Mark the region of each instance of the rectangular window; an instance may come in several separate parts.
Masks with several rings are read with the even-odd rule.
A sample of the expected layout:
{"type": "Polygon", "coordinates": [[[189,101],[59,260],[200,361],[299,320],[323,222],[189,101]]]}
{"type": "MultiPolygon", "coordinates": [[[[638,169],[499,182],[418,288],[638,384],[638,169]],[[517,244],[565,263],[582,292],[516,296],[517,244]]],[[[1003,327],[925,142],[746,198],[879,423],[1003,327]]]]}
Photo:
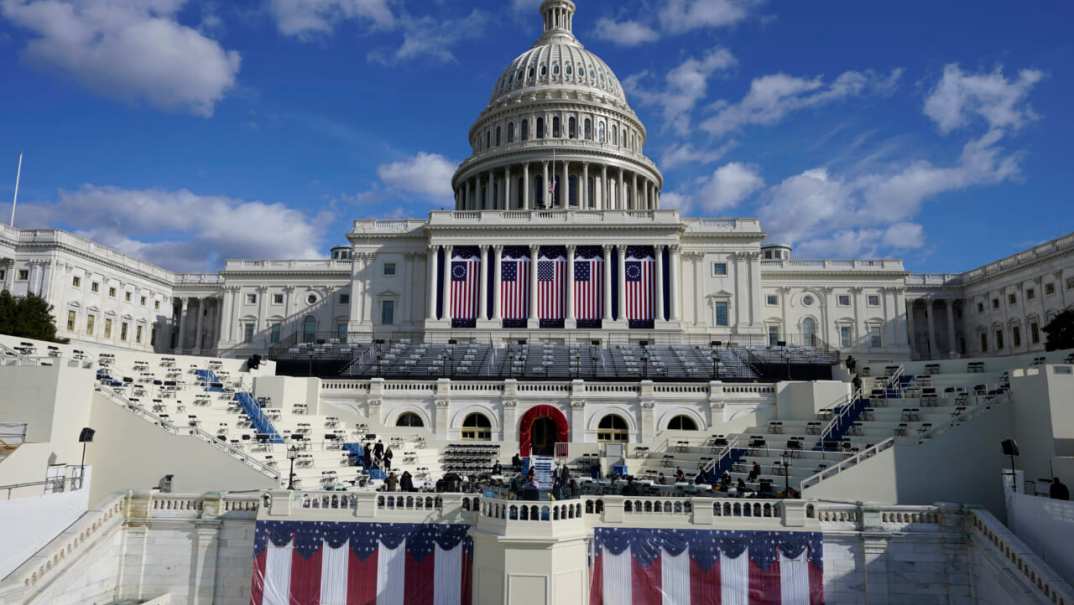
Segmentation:
{"type": "Polygon", "coordinates": [[[877,326],[871,326],[869,330],[870,330],[870,346],[875,349],[883,347],[881,327],[877,326]]]}
{"type": "Polygon", "coordinates": [[[114,287],[109,287],[108,293],[110,298],[115,298],[116,296],[116,288],[114,287]]]}
{"type": "Polygon", "coordinates": [[[132,301],[132,293],[128,291],[129,292],[125,292],[125,302],[129,302],[128,303],[132,301]]]}
{"type": "Polygon", "coordinates": [[[96,293],[98,293],[100,289],[100,284],[97,282],[92,282],[91,285],[91,292],[96,293]]]}
{"type": "Polygon", "coordinates": [[[1014,326],[1012,329],[1012,347],[1016,348],[1021,346],[1021,332],[1019,326],[1014,326]]]}
{"type": "Polygon", "coordinates": [[[29,270],[25,269],[20,269],[17,273],[17,280],[22,281],[27,281],[29,278],[29,270]]]}
{"type": "Polygon", "coordinates": [[[257,302],[257,295],[255,294],[247,294],[246,296],[246,300],[247,304],[256,304],[257,302]]]}
{"type": "Polygon", "coordinates": [[[1008,301],[1010,305],[1013,305],[1017,303],[1017,299],[1016,295],[1012,293],[1008,295],[1008,301]]]}
{"type": "Polygon", "coordinates": [[[729,303],[725,302],[715,302],[715,316],[714,318],[715,326],[721,327],[725,327],[729,326],[729,303]]]}
{"type": "Polygon", "coordinates": [[[987,334],[982,332],[980,336],[980,349],[982,353],[988,351],[988,347],[987,334]]]}
{"type": "Polygon", "coordinates": [[[137,344],[142,342],[143,330],[143,326],[139,325],[137,326],[136,327],[136,334],[135,338],[137,344]]]}
{"type": "Polygon", "coordinates": [[[81,284],[81,278],[78,276],[74,276],[72,280],[72,286],[76,288],[80,288],[81,284]]]}
{"type": "Polygon", "coordinates": [[[86,334],[92,336],[94,335],[95,323],[95,315],[89,314],[87,317],[86,330],[86,334]]]}
{"type": "Polygon", "coordinates": [[[143,296],[142,296],[140,298],[140,305],[142,306],[146,306],[147,302],[147,297],[143,296]]]}
{"type": "Polygon", "coordinates": [[[4,270],[0,269],[0,282],[2,282],[5,280],[6,276],[6,270],[4,270]]]}
{"type": "Polygon", "coordinates": [[[350,300],[350,296],[347,294],[340,294],[339,297],[339,303],[343,305],[349,304],[350,300]]]}
{"type": "Polygon", "coordinates": [[[104,338],[112,338],[112,319],[106,317],[104,327],[104,338]]]}
{"type": "Polygon", "coordinates": [[[977,310],[979,314],[983,314],[984,312],[984,303],[978,301],[977,306],[977,310]]]}
{"type": "Polygon", "coordinates": [[[72,310],[68,312],[67,325],[67,331],[72,332],[76,330],[77,315],[76,311],[72,310]]]}
{"type": "Polygon", "coordinates": [[[838,295],[837,300],[839,306],[850,306],[851,302],[851,297],[848,295],[838,295]]]}
{"type": "Polygon", "coordinates": [[[867,305],[872,307],[876,307],[880,306],[880,296],[876,295],[869,295],[867,298],[867,305]]]}
{"type": "Polygon", "coordinates": [[[151,339],[150,344],[155,347],[156,345],[157,328],[154,326],[151,330],[151,339]]]}
{"type": "MultiPolygon", "coordinates": [[[[1055,295],[1056,291],[1055,284],[1053,283],[1048,283],[1044,285],[1044,291],[1047,296],[1051,296],[1055,295]]],[[[1070,280],[1068,280],[1068,289],[1070,288],[1071,284],[1070,280]]]]}
{"type": "Polygon", "coordinates": [[[1032,344],[1040,344],[1040,328],[1038,323],[1034,322],[1030,324],[1031,336],[1031,340],[1032,344]]]}
{"type": "Polygon", "coordinates": [[[344,341],[347,339],[348,331],[348,324],[345,322],[341,322],[337,324],[337,338],[344,341]]]}
{"type": "Polygon", "coordinates": [[[996,350],[1004,350],[1004,335],[1002,330],[997,330],[995,334],[996,350]]]}
{"type": "Polygon", "coordinates": [[[778,295],[766,295],[766,301],[769,306],[774,306],[778,305],[778,295]]]}
{"type": "Polygon", "coordinates": [[[715,276],[726,276],[728,272],[728,267],[727,263],[718,262],[713,264],[712,274],[715,276]]]}
{"type": "Polygon", "coordinates": [[[155,310],[159,310],[160,308],[160,304],[161,304],[159,300],[155,300],[157,301],[154,301],[154,308],[155,310]]]}
{"type": "Polygon", "coordinates": [[[126,322],[121,323],[121,328],[120,339],[125,342],[128,338],[128,334],[129,324],[126,322]]]}
{"type": "Polygon", "coordinates": [[[1000,305],[1000,299],[996,298],[992,300],[992,305],[993,309],[999,309],[1000,305]]]}
{"type": "Polygon", "coordinates": [[[1035,299],[1035,290],[1031,288],[1026,290],[1026,298],[1027,300],[1031,300],[1035,299]]]}
{"type": "Polygon", "coordinates": [[[394,315],[395,301],[391,300],[382,301],[381,325],[394,325],[394,315]]]}
{"type": "Polygon", "coordinates": [[[282,294],[273,294],[273,298],[272,301],[274,305],[280,305],[284,304],[284,295],[282,294]]]}
{"type": "Polygon", "coordinates": [[[1074,288],[1074,277],[1071,277],[1066,279],[1066,289],[1070,290],[1074,288]]]}
{"type": "Polygon", "coordinates": [[[247,323],[243,325],[244,334],[243,337],[243,343],[249,344],[253,342],[253,340],[255,325],[252,323],[247,323]]]}
{"type": "Polygon", "coordinates": [[[840,326],[839,330],[841,346],[843,348],[848,348],[852,347],[853,343],[853,335],[851,326],[840,326]]]}
{"type": "Polygon", "coordinates": [[[392,276],[396,275],[396,263],[390,262],[386,262],[384,265],[384,276],[392,276]]]}
{"type": "Polygon", "coordinates": [[[780,327],[775,325],[770,325],[768,328],[768,344],[773,347],[778,345],[779,340],[780,342],[780,327]]]}
{"type": "Polygon", "coordinates": [[[277,344],[280,342],[281,334],[282,327],[280,323],[273,323],[270,329],[270,344],[277,344]]]}

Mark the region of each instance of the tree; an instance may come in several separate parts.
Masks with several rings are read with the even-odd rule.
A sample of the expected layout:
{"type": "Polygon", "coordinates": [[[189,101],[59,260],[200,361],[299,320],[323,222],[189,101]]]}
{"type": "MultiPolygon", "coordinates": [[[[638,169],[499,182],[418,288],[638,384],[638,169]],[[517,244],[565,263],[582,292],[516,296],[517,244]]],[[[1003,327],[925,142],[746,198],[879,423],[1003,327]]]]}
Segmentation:
{"type": "Polygon", "coordinates": [[[1,291],[0,296],[0,333],[13,336],[56,342],[56,328],[52,314],[52,307],[43,299],[32,294],[22,298],[15,298],[7,291],[1,291]]]}
{"type": "Polygon", "coordinates": [[[1070,308],[1060,313],[1047,324],[1043,329],[1047,336],[1046,341],[1046,350],[1050,351],[1074,349],[1074,308],[1070,308]]]}

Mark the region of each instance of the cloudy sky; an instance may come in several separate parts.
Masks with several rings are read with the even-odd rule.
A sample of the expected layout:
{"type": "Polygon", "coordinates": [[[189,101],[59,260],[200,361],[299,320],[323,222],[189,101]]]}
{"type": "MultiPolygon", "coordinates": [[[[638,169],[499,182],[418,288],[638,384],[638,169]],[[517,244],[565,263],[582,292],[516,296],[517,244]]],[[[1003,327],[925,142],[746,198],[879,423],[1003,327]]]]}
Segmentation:
{"type": "MultiPolygon", "coordinates": [[[[315,258],[342,241],[352,219],[371,216],[417,216],[451,205],[450,175],[468,153],[466,134],[504,67],[540,34],[534,0],[0,0],[0,82],[0,199],[11,200],[17,152],[26,152],[18,225],[65,227],[176,270],[213,270],[226,258],[315,258]]],[[[1074,131],[1070,99],[1074,90],[1074,5],[1064,2],[904,2],[731,0],[577,0],[576,34],[615,69],[649,130],[648,151],[666,174],[663,202],[696,216],[759,216],[771,238],[796,245],[798,257],[901,257],[916,271],[961,271],[1074,230],[1074,179],[1069,150],[1074,131]]]]}

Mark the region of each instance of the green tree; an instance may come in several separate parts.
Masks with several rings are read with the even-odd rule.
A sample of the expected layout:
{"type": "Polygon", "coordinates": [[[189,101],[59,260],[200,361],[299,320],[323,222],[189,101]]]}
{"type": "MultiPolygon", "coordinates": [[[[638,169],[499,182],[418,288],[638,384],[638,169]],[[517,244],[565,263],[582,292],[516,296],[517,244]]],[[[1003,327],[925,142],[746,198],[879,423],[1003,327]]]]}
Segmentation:
{"type": "Polygon", "coordinates": [[[1044,327],[1043,330],[1047,336],[1046,341],[1046,350],[1050,351],[1074,349],[1074,308],[1063,311],[1059,314],[1044,327]]]}
{"type": "Polygon", "coordinates": [[[18,337],[49,341],[56,341],[56,328],[52,314],[52,307],[43,299],[32,294],[22,298],[14,298],[8,291],[2,291],[0,295],[0,333],[18,337]]]}

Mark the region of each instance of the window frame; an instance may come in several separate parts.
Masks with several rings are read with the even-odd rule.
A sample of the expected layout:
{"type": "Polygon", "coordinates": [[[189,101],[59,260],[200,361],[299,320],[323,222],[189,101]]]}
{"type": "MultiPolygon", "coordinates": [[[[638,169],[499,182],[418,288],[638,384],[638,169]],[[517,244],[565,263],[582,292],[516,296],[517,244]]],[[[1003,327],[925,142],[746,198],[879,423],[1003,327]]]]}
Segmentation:
{"type": "Polygon", "coordinates": [[[387,277],[393,277],[397,275],[397,264],[394,262],[385,262],[383,265],[383,270],[382,274],[387,277]]]}
{"type": "Polygon", "coordinates": [[[729,267],[727,262],[714,261],[711,268],[711,273],[713,277],[728,277],[729,267]]]}
{"type": "Polygon", "coordinates": [[[713,327],[730,327],[730,301],[724,300],[718,300],[713,302],[713,327]],[[724,317],[721,324],[721,309],[722,308],[724,317]]]}

